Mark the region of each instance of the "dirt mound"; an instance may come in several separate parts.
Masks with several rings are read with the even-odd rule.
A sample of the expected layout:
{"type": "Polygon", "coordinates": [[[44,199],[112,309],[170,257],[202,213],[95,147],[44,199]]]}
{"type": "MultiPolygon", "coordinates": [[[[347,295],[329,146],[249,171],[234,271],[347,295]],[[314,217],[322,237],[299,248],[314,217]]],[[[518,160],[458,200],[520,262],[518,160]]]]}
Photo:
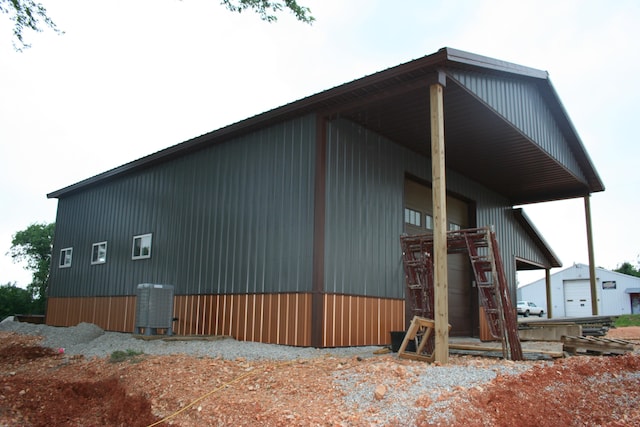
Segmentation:
{"type": "Polygon", "coordinates": [[[0,362],[8,364],[18,364],[27,360],[31,360],[46,357],[51,357],[57,354],[53,349],[40,347],[41,346],[9,342],[7,345],[0,348],[0,362]]]}
{"type": "Polygon", "coordinates": [[[94,381],[82,381],[70,382],[53,379],[44,380],[38,379],[29,379],[17,376],[0,381],[3,396],[11,399],[10,405],[2,406],[2,417],[13,425],[36,426],[78,426],[82,425],[123,426],[147,426],[158,419],[151,414],[151,406],[148,400],[140,395],[128,396],[126,387],[116,378],[94,381]],[[19,396],[19,399],[12,399],[11,396],[19,396]]]}
{"type": "Polygon", "coordinates": [[[629,354],[616,357],[574,357],[560,360],[551,366],[537,366],[517,377],[499,377],[487,386],[474,389],[459,398],[453,416],[445,423],[417,423],[425,425],[509,426],[526,424],[540,427],[573,426],[617,426],[640,425],[640,393],[638,386],[640,379],[640,357],[636,355],[629,354]]]}
{"type": "Polygon", "coordinates": [[[117,370],[98,372],[85,368],[81,358],[68,359],[63,353],[37,345],[34,337],[3,333],[1,337],[0,354],[0,426],[75,426],[86,425],[119,426],[146,426],[158,420],[151,412],[151,404],[147,398],[137,393],[130,393],[125,385],[117,376],[117,370]]]}

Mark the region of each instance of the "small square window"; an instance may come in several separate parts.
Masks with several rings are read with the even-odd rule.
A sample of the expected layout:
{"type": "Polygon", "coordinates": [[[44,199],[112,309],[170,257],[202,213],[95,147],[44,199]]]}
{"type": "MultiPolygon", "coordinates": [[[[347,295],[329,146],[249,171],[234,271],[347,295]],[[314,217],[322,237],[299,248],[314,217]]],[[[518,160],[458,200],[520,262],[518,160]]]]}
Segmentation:
{"type": "Polygon", "coordinates": [[[59,268],[66,268],[71,267],[72,259],[72,254],[73,248],[66,248],[61,250],[60,255],[59,268]]]}
{"type": "Polygon", "coordinates": [[[143,235],[134,236],[133,240],[132,259],[143,259],[150,258],[151,254],[152,234],[147,234],[143,235]]]}
{"type": "Polygon", "coordinates": [[[419,227],[421,226],[421,213],[418,211],[409,208],[405,208],[405,222],[408,224],[413,225],[419,227]]]}
{"type": "Polygon", "coordinates": [[[425,228],[429,230],[433,230],[433,218],[431,215],[427,214],[426,213],[425,220],[425,228]]]}
{"type": "Polygon", "coordinates": [[[92,247],[92,253],[91,264],[99,264],[106,263],[107,246],[107,242],[94,243],[92,247]]]}

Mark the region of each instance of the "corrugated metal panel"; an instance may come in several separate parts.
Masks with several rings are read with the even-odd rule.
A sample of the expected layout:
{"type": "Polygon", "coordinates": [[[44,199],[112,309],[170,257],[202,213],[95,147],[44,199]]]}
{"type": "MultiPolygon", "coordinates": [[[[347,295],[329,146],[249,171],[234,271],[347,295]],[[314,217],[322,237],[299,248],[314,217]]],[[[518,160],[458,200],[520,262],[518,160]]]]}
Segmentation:
{"type": "Polygon", "coordinates": [[[233,141],[207,148],[150,168],[60,199],[50,289],[50,296],[133,295],[138,283],[162,283],[176,285],[176,294],[274,292],[297,292],[311,289],[313,218],[313,197],[315,117],[311,116],[278,125],[233,141]],[[133,235],[153,233],[151,259],[133,261],[131,257],[133,235]],[[91,244],[107,240],[107,262],[102,265],[90,265],[91,244]],[[74,247],[72,268],[57,268],[60,248],[74,247]]]}
{"type": "Polygon", "coordinates": [[[325,309],[323,321],[323,347],[331,347],[369,345],[384,345],[390,343],[390,332],[405,330],[404,319],[405,312],[403,300],[344,295],[334,295],[324,295],[323,301],[325,309]]]}
{"type": "Polygon", "coordinates": [[[238,340],[251,341],[299,346],[309,346],[311,341],[310,333],[311,327],[311,294],[293,293],[283,293],[274,295],[263,294],[227,295],[184,295],[175,298],[174,315],[177,319],[174,332],[179,335],[218,335],[231,336],[238,340]]]}
{"type": "Polygon", "coordinates": [[[76,325],[81,322],[93,323],[108,331],[133,332],[135,320],[135,295],[125,297],[97,297],[49,298],[47,302],[47,314],[46,321],[47,325],[67,327],[76,325]]]}
{"type": "Polygon", "coordinates": [[[402,280],[403,276],[399,239],[403,224],[402,209],[404,170],[400,148],[387,140],[353,123],[343,120],[338,120],[328,124],[326,196],[325,255],[325,292],[401,298],[404,293],[402,280]]]}
{"type": "MultiPolygon", "coordinates": [[[[325,267],[325,291],[331,293],[350,294],[396,298],[404,296],[404,285],[399,238],[403,230],[403,190],[405,174],[409,173],[427,182],[431,180],[431,159],[398,145],[351,122],[341,119],[329,123],[327,151],[327,189],[325,267]]],[[[505,272],[514,296],[516,287],[515,256],[543,264],[544,258],[514,220],[508,200],[455,172],[447,170],[447,190],[476,204],[476,226],[494,225],[505,266],[505,272]]]]}
{"type": "MultiPolygon", "coordinates": [[[[174,297],[174,332],[179,335],[218,335],[231,336],[238,340],[253,341],[298,346],[309,346],[311,342],[311,294],[295,293],[284,293],[275,295],[262,294],[232,295],[184,295],[174,297]]],[[[127,332],[134,332],[136,296],[124,297],[92,297],[52,298],[48,299],[48,325],[65,327],[74,326],[81,322],[93,323],[108,331],[127,332]]],[[[360,327],[365,327],[362,319],[360,327]]]]}
{"type": "MultiPolygon", "coordinates": [[[[162,283],[176,285],[176,294],[208,294],[302,292],[311,290],[314,163],[312,141],[315,135],[315,119],[308,118],[284,124],[233,142],[212,147],[64,198],[60,200],[50,296],[134,295],[137,283],[162,283]],[[152,259],[131,261],[132,235],[153,232],[152,259]],[[91,243],[108,241],[107,264],[94,266],[90,264],[91,243]],[[59,249],[74,246],[73,266],[66,269],[57,268],[59,249]]],[[[430,160],[346,120],[337,120],[328,124],[325,266],[325,292],[349,295],[403,298],[404,288],[399,239],[403,229],[403,187],[406,172],[429,182],[431,174],[430,160]]],[[[477,203],[477,226],[495,225],[508,279],[515,290],[515,256],[537,261],[532,245],[521,236],[506,199],[452,171],[448,171],[447,184],[449,190],[477,203]]]]}
{"type": "Polygon", "coordinates": [[[455,80],[477,96],[515,126],[525,135],[572,172],[576,176],[586,183],[587,179],[582,171],[576,158],[549,108],[548,104],[542,96],[533,81],[500,77],[477,72],[452,69],[448,72],[455,80]]]}

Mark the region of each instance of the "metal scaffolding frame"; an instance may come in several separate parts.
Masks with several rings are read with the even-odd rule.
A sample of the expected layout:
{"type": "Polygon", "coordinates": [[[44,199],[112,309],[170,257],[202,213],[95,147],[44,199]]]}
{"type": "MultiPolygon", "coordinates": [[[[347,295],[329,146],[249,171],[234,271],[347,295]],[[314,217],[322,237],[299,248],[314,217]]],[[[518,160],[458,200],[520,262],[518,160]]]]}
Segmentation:
{"type": "MultiPolygon", "coordinates": [[[[514,360],[523,360],[523,354],[518,334],[517,315],[511,300],[495,233],[489,226],[481,228],[464,229],[447,232],[447,250],[448,254],[459,253],[468,253],[479,296],[480,303],[483,308],[490,333],[495,339],[501,340],[504,358],[514,360]]],[[[400,237],[409,306],[412,315],[427,319],[434,319],[436,315],[434,305],[433,246],[433,235],[429,234],[400,237]]],[[[434,352],[435,346],[432,334],[427,334],[428,343],[419,343],[418,347],[427,354],[434,352]]],[[[418,341],[422,338],[416,335],[418,341]]]]}

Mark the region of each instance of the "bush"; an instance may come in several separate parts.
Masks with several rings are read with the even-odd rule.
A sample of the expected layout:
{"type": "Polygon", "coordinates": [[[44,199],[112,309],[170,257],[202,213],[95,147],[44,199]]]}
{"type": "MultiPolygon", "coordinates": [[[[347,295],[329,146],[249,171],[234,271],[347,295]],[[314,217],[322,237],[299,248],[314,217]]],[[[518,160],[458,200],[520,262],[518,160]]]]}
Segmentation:
{"type": "Polygon", "coordinates": [[[0,321],[9,316],[17,314],[34,314],[33,311],[34,306],[31,293],[25,289],[19,288],[14,284],[8,283],[4,285],[0,285],[0,321]]]}

